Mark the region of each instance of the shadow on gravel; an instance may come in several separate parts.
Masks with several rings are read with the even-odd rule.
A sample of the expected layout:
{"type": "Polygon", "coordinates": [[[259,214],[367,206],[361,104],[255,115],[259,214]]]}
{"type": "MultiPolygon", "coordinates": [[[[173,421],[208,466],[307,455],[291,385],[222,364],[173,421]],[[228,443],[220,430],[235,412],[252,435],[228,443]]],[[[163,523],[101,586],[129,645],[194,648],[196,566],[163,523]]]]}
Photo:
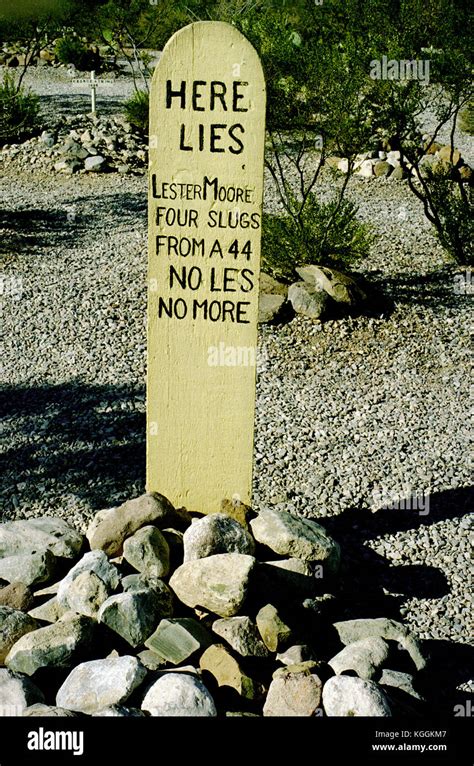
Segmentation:
{"type": "Polygon", "coordinates": [[[424,306],[433,308],[437,306],[450,307],[459,307],[463,305],[467,305],[473,294],[473,288],[470,276],[467,270],[455,265],[448,265],[428,274],[406,273],[401,273],[395,276],[383,275],[382,283],[387,293],[392,296],[396,304],[414,303],[424,306]]]}
{"type": "Polygon", "coordinates": [[[11,446],[3,449],[0,459],[0,497],[5,505],[11,502],[12,496],[16,496],[20,506],[38,498],[38,493],[73,494],[86,501],[95,509],[111,505],[111,497],[125,499],[143,490],[145,482],[145,387],[91,386],[68,384],[30,388],[17,387],[0,389],[0,411],[2,415],[4,440],[6,435],[11,446]]]}
{"type": "Polygon", "coordinates": [[[44,209],[38,208],[8,211],[0,211],[0,227],[2,231],[2,241],[0,247],[0,255],[17,254],[28,252],[36,252],[53,244],[74,245],[80,238],[83,223],[79,220],[72,221],[68,220],[68,203],[64,201],[64,207],[52,209],[44,209]]]}
{"type": "Polygon", "coordinates": [[[146,211],[147,203],[145,190],[143,194],[126,192],[122,193],[100,193],[100,206],[97,205],[97,196],[87,195],[69,198],[65,197],[56,208],[35,208],[11,210],[0,210],[0,229],[2,233],[0,248],[0,255],[12,255],[30,252],[37,253],[52,246],[71,247],[87,244],[88,240],[96,242],[98,230],[117,226],[118,219],[121,227],[146,226],[146,211]]]}
{"type": "Polygon", "coordinates": [[[403,563],[403,552],[400,558],[400,565],[388,560],[368,547],[367,542],[382,536],[415,529],[419,530],[444,520],[462,517],[471,511],[474,497],[473,487],[469,487],[435,493],[430,496],[429,513],[421,516],[418,510],[382,509],[374,513],[366,508],[351,509],[337,516],[323,519],[323,525],[340,544],[343,552],[344,609],[348,619],[357,616],[382,616],[399,617],[399,609],[405,598],[441,598],[449,593],[448,581],[442,571],[434,567],[423,564],[418,565],[403,563]],[[399,595],[387,596],[383,589],[399,595]]]}
{"type": "MultiPolygon", "coordinates": [[[[340,543],[342,552],[342,574],[337,596],[337,604],[333,616],[337,620],[383,617],[404,621],[400,609],[407,598],[430,599],[449,597],[450,587],[444,573],[438,568],[424,564],[417,565],[405,563],[402,556],[398,565],[367,547],[366,542],[385,535],[410,530],[419,530],[447,519],[461,518],[473,510],[474,488],[468,487],[436,493],[430,496],[429,514],[422,516],[416,510],[382,509],[375,513],[367,509],[351,509],[337,516],[323,519],[322,523],[329,533],[340,543]]],[[[468,695],[454,687],[473,678],[474,668],[474,648],[468,645],[441,640],[423,642],[430,656],[429,666],[421,675],[422,688],[433,710],[453,716],[456,705],[467,705],[468,695]]],[[[432,625],[436,630],[436,615],[432,625]]],[[[408,665],[405,672],[413,672],[408,665]]],[[[467,570],[467,559],[463,564],[467,570]]]]}

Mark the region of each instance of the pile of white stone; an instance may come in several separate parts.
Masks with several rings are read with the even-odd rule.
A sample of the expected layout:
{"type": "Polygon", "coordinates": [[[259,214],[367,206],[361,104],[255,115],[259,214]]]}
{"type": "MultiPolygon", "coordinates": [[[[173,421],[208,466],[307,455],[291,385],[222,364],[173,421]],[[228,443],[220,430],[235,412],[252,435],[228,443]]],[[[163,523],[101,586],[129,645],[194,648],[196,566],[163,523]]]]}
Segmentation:
{"type": "Polygon", "coordinates": [[[262,715],[267,716],[390,716],[423,709],[425,702],[417,690],[414,673],[424,669],[427,661],[421,645],[401,623],[385,618],[336,621],[340,547],[319,524],[284,511],[264,510],[257,515],[244,505],[224,501],[219,512],[206,516],[190,515],[183,509],[175,509],[165,497],[153,492],[97,513],[84,537],[58,517],[11,521],[0,526],[0,620],[0,714],[31,716],[168,716],[262,715]]]}
{"type": "Polygon", "coordinates": [[[68,174],[98,172],[117,172],[121,173],[144,172],[148,161],[147,145],[144,139],[134,133],[132,127],[123,116],[103,117],[92,115],[85,116],[61,117],[52,128],[43,131],[40,136],[31,138],[19,144],[4,145],[0,153],[0,161],[6,166],[13,163],[23,168],[31,168],[68,174]]]}
{"type": "MultiPolygon", "coordinates": [[[[417,179],[417,173],[408,160],[403,163],[407,170],[402,167],[400,150],[379,150],[356,155],[352,173],[366,178],[388,178],[393,181],[400,181],[407,177],[408,171],[417,179]]],[[[430,137],[426,137],[425,144],[426,153],[422,157],[419,164],[420,174],[423,176],[428,168],[435,172],[449,170],[453,180],[460,180],[464,182],[472,182],[472,169],[463,159],[458,149],[452,150],[450,146],[433,141],[430,137]]],[[[331,156],[326,161],[327,166],[347,174],[349,164],[348,159],[335,156],[331,156]]]]}

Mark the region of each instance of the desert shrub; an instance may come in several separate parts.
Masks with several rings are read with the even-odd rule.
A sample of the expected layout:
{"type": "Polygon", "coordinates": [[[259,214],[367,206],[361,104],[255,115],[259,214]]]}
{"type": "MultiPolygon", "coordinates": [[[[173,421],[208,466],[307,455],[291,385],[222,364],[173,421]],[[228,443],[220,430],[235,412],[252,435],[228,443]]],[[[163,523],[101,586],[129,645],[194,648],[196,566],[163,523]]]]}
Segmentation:
{"type": "Polygon", "coordinates": [[[130,99],[125,103],[125,113],[127,118],[131,125],[144,135],[148,135],[149,113],[149,95],[147,91],[136,91],[130,99]]]}
{"type": "Polygon", "coordinates": [[[474,265],[474,252],[472,244],[474,240],[474,222],[473,211],[474,195],[472,186],[462,183],[453,182],[453,171],[447,166],[443,171],[427,168],[425,172],[424,181],[425,186],[424,197],[429,201],[430,209],[437,237],[444,248],[455,261],[462,265],[474,265]]]}
{"type": "Polygon", "coordinates": [[[71,64],[81,71],[87,71],[96,68],[96,63],[92,52],[87,49],[79,38],[71,35],[67,35],[59,39],[56,44],[55,49],[56,56],[59,62],[65,64],[71,64]]]}
{"type": "Polygon", "coordinates": [[[39,100],[36,95],[22,88],[18,88],[13,76],[6,72],[0,85],[0,143],[4,144],[8,142],[17,141],[38,129],[39,100]]]}
{"type": "Polygon", "coordinates": [[[263,218],[262,245],[262,254],[263,268],[277,278],[292,282],[297,277],[295,268],[304,264],[313,264],[343,269],[352,266],[368,254],[373,237],[370,227],[366,224],[360,222],[357,217],[357,206],[346,200],[335,199],[326,203],[319,202],[314,194],[310,193],[303,208],[299,219],[290,215],[275,215],[265,214],[263,218]]]}

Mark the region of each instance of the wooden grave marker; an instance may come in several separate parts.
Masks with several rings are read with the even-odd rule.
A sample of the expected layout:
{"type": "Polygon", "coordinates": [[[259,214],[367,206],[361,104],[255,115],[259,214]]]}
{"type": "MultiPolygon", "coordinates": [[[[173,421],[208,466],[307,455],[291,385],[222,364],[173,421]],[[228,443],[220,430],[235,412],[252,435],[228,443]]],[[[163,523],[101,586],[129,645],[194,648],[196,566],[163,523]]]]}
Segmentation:
{"type": "Polygon", "coordinates": [[[220,22],[197,22],[178,31],[167,43],[153,77],[150,98],[147,437],[147,491],[159,491],[178,506],[207,513],[219,510],[223,498],[251,502],[259,273],[263,182],[265,103],[265,85],[259,57],[248,41],[231,25],[220,22]]]}

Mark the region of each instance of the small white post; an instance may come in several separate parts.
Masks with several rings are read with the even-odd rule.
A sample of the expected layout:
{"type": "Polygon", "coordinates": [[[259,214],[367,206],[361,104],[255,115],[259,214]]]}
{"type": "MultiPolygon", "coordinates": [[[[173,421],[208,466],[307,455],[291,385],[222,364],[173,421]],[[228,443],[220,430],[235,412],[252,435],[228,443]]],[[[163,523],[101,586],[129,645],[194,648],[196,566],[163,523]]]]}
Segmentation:
{"type": "Polygon", "coordinates": [[[95,71],[91,71],[90,75],[91,85],[91,110],[92,114],[96,114],[96,88],[95,71]]]}

